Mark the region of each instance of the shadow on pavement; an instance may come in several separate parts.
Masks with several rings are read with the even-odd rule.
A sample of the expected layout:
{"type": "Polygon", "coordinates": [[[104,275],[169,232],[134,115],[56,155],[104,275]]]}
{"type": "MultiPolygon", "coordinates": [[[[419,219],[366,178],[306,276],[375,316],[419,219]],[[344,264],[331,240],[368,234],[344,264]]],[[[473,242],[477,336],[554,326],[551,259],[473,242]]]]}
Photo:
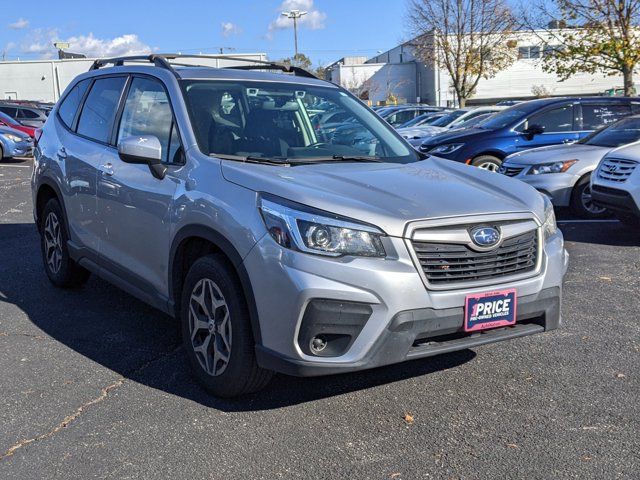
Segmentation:
{"type": "MultiPolygon", "coordinates": [[[[265,390],[257,394],[234,400],[220,400],[211,396],[199,386],[191,376],[180,343],[176,321],[94,276],[80,290],[60,290],[50,284],[43,270],[37,231],[34,224],[0,224],[0,266],[0,308],[5,309],[2,303],[16,305],[33,324],[55,340],[85,357],[136,382],[224,411],[242,411],[274,409],[379,386],[456,367],[474,358],[476,354],[469,350],[362,372],[315,378],[300,378],[277,375],[265,390]]],[[[21,328],[18,321],[14,322],[4,322],[3,328],[15,332],[21,328]]]]}
{"type": "Polygon", "coordinates": [[[563,223],[559,220],[558,224],[564,236],[566,242],[597,244],[609,246],[636,246],[640,245],[640,231],[617,221],[611,221],[588,224],[596,227],[594,228],[585,228],[585,223],[563,223]]]}

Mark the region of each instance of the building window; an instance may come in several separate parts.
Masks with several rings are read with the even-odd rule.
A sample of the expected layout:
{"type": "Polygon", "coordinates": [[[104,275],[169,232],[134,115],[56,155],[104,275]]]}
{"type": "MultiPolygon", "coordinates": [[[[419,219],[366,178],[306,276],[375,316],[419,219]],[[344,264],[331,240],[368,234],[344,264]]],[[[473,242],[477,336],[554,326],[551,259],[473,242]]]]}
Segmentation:
{"type": "Polygon", "coordinates": [[[524,46],[518,48],[518,59],[535,59],[540,58],[541,49],[540,46],[524,46]]]}

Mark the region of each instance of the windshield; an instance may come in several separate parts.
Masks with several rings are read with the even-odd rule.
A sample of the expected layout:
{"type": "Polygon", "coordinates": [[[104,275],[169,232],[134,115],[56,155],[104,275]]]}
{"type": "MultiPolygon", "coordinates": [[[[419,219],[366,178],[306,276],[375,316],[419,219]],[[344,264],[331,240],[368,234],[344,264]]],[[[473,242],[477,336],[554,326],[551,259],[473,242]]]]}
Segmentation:
{"type": "Polygon", "coordinates": [[[6,124],[11,125],[20,125],[22,124],[18,121],[9,116],[2,112],[0,112],[0,121],[1,121],[6,124]]]}
{"type": "Polygon", "coordinates": [[[454,121],[459,117],[463,115],[468,112],[465,110],[456,110],[445,115],[441,117],[429,125],[440,127],[446,127],[454,121]]]}
{"type": "Polygon", "coordinates": [[[578,142],[582,144],[614,148],[640,140],[640,117],[622,119],[616,123],[602,129],[596,131],[578,142]]]}
{"type": "Polygon", "coordinates": [[[498,112],[490,118],[478,125],[479,128],[491,130],[504,128],[531,112],[531,109],[527,109],[514,107],[498,112]]]}
{"type": "Polygon", "coordinates": [[[399,126],[398,128],[404,128],[426,124],[430,124],[430,121],[434,121],[438,118],[445,114],[438,112],[428,112],[422,114],[415,118],[399,126]]]}
{"type": "Polygon", "coordinates": [[[360,101],[339,88],[276,82],[197,80],[184,80],[183,85],[193,127],[200,150],[206,154],[225,158],[275,161],[291,163],[301,160],[366,160],[405,163],[420,160],[419,155],[402,140],[391,128],[360,101]],[[316,117],[325,115],[329,111],[345,121],[341,124],[318,121],[316,117]]]}

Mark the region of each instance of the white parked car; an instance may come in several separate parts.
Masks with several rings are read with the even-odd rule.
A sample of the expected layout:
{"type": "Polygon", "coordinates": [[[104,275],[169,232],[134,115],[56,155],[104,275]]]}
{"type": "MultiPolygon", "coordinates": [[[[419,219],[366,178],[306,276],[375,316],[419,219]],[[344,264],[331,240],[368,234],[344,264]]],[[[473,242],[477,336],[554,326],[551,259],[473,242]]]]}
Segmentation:
{"type": "Polygon", "coordinates": [[[518,179],[527,183],[549,196],[555,206],[565,207],[569,206],[575,214],[583,218],[597,218],[607,214],[606,209],[593,203],[590,185],[591,174],[605,154],[619,147],[640,140],[640,116],[631,116],[623,119],[602,129],[596,131],[576,143],[547,146],[518,152],[506,157],[499,172],[518,179]]]}
{"type": "MultiPolygon", "coordinates": [[[[397,130],[407,141],[417,149],[427,137],[431,137],[433,132],[431,126],[436,124],[443,118],[450,114],[444,114],[432,121],[431,125],[427,125],[411,128],[401,128],[397,130]]],[[[445,128],[445,131],[460,130],[473,127],[495,114],[495,112],[485,112],[474,116],[467,116],[465,120],[455,122],[455,128],[445,128]]],[[[463,111],[455,111],[459,113],[463,111]]]]}
{"type": "Polygon", "coordinates": [[[620,221],[631,226],[640,227],[640,141],[609,152],[600,162],[591,181],[591,187],[593,199],[596,204],[611,210],[620,221]]]}

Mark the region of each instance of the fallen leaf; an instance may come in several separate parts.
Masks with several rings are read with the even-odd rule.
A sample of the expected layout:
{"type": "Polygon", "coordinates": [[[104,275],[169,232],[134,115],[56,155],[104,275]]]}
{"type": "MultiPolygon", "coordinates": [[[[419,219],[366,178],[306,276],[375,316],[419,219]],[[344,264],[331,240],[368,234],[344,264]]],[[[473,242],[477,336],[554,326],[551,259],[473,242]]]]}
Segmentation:
{"type": "Polygon", "coordinates": [[[604,276],[600,276],[599,279],[607,281],[612,281],[611,277],[604,276]]]}
{"type": "Polygon", "coordinates": [[[624,378],[626,377],[625,374],[621,373],[619,373],[615,376],[618,378],[624,378]]]}
{"type": "Polygon", "coordinates": [[[414,420],[414,418],[411,414],[407,413],[405,413],[403,417],[403,419],[406,423],[410,425],[413,424],[414,420]]]}
{"type": "Polygon", "coordinates": [[[390,474],[390,478],[396,478],[400,476],[402,474],[398,472],[397,472],[390,474]]]}
{"type": "Polygon", "coordinates": [[[592,457],[587,455],[586,455],[582,457],[582,460],[588,461],[592,459],[592,457]]]}
{"type": "Polygon", "coordinates": [[[518,449],[520,447],[516,444],[510,443],[507,443],[506,446],[510,448],[518,449]]]}

